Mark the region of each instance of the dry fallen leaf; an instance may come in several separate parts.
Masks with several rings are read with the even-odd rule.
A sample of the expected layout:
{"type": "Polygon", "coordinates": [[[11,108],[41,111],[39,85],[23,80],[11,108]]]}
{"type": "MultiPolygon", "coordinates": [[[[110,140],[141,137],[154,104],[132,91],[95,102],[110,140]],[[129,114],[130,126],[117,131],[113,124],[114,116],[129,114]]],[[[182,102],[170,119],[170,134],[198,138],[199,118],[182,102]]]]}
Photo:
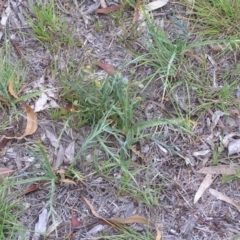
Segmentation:
{"type": "Polygon", "coordinates": [[[3,178],[11,176],[15,171],[16,170],[12,170],[7,168],[0,168],[0,178],[5,177],[3,178]]]}
{"type": "Polygon", "coordinates": [[[21,197],[30,193],[34,192],[43,187],[46,185],[46,182],[40,182],[38,183],[34,183],[27,188],[28,189],[23,190],[21,194],[20,193],[18,197],[21,197]]]}
{"type": "MultiPolygon", "coordinates": [[[[10,139],[2,138],[2,140],[0,142],[0,150],[5,147],[9,140],[10,139]]],[[[10,130],[6,132],[6,133],[8,137],[12,137],[14,133],[14,132],[11,128],[10,130]]]]}
{"type": "Polygon", "coordinates": [[[66,179],[60,179],[60,182],[66,183],[73,184],[77,186],[76,182],[72,181],[74,180],[66,179]]]}
{"type": "Polygon", "coordinates": [[[8,88],[9,92],[11,95],[12,96],[16,99],[18,98],[18,97],[14,90],[14,85],[13,78],[11,78],[9,82],[8,88]]]}
{"type": "Polygon", "coordinates": [[[139,8],[138,7],[134,7],[134,12],[132,22],[132,24],[135,24],[139,18],[140,16],[139,8]]]}
{"type": "Polygon", "coordinates": [[[237,208],[237,209],[240,213],[240,205],[234,201],[234,200],[220,192],[216,191],[218,190],[213,189],[209,189],[209,192],[218,199],[226,202],[232,205],[237,208]]]}
{"type": "Polygon", "coordinates": [[[204,156],[210,153],[212,151],[208,150],[201,150],[203,151],[199,151],[193,152],[193,156],[196,157],[200,156],[204,156]]]}
{"type": "MultiPolygon", "coordinates": [[[[23,103],[23,104],[25,108],[27,116],[27,124],[25,130],[25,132],[19,137],[17,137],[3,136],[7,139],[22,139],[26,136],[31,135],[36,131],[38,127],[37,122],[37,116],[36,114],[30,106],[24,102],[23,103]]],[[[14,90],[13,83],[13,78],[11,78],[9,82],[8,88],[9,92],[13,97],[17,99],[18,97],[14,90]]]]}
{"type": "Polygon", "coordinates": [[[143,162],[147,163],[150,161],[142,154],[141,153],[141,152],[137,150],[136,145],[132,145],[130,148],[133,153],[143,161],[143,162]]]}
{"type": "Polygon", "coordinates": [[[46,208],[44,208],[41,213],[40,215],[39,213],[39,219],[37,223],[35,225],[35,230],[33,238],[35,240],[37,240],[41,238],[41,235],[46,233],[47,226],[48,220],[48,212],[46,208]]]}
{"type": "Polygon", "coordinates": [[[39,187],[43,184],[39,184],[35,183],[33,184],[25,190],[23,194],[21,195],[26,195],[27,194],[35,191],[39,189],[39,187]]]}
{"type": "Polygon", "coordinates": [[[230,164],[232,165],[218,165],[216,166],[204,167],[198,171],[197,171],[198,173],[207,174],[216,174],[220,175],[218,174],[228,175],[232,175],[237,173],[240,172],[240,166],[235,164],[230,164]]]}
{"type": "Polygon", "coordinates": [[[62,144],[60,144],[57,152],[57,156],[56,160],[53,165],[53,169],[55,170],[59,168],[63,162],[64,158],[64,152],[65,150],[62,144]]]}
{"type": "Polygon", "coordinates": [[[79,227],[80,226],[80,222],[77,218],[73,212],[72,210],[71,215],[71,222],[73,227],[79,227]]]}
{"type": "Polygon", "coordinates": [[[37,116],[36,114],[30,106],[25,103],[23,103],[24,106],[26,110],[27,116],[27,123],[24,134],[19,137],[9,137],[5,136],[6,139],[22,139],[26,136],[31,135],[36,132],[38,126],[37,123],[37,116]]]}
{"type": "Polygon", "coordinates": [[[157,235],[155,239],[156,240],[160,240],[161,238],[161,234],[159,230],[155,224],[149,220],[144,217],[137,215],[132,216],[127,218],[119,219],[117,219],[103,218],[98,215],[92,205],[88,200],[88,199],[83,196],[82,197],[85,202],[89,207],[93,215],[98,218],[102,220],[106,223],[106,222],[110,224],[112,227],[117,226],[117,227],[121,225],[122,224],[129,224],[134,223],[143,224],[154,227],[156,229],[157,235]]]}
{"type": "Polygon", "coordinates": [[[220,117],[224,116],[226,114],[224,112],[220,111],[215,111],[212,116],[212,120],[211,129],[212,130],[215,128],[218,123],[220,119],[220,117]]]}
{"type": "Polygon", "coordinates": [[[49,130],[46,130],[46,135],[49,140],[51,145],[55,148],[57,149],[59,146],[59,141],[57,137],[54,133],[49,130]]]}
{"type": "Polygon", "coordinates": [[[106,63],[102,61],[97,61],[96,64],[97,65],[100,67],[109,74],[115,74],[116,73],[116,69],[112,66],[111,65],[106,63]]]}
{"type": "Polygon", "coordinates": [[[104,8],[98,9],[94,12],[98,13],[107,14],[112,12],[117,11],[121,9],[121,5],[120,4],[118,5],[112,5],[108,7],[104,8]]]}
{"type": "Polygon", "coordinates": [[[0,101],[4,102],[4,103],[8,104],[8,102],[5,98],[1,97],[0,96],[0,101]]]}
{"type": "Polygon", "coordinates": [[[73,161],[75,153],[75,141],[72,141],[66,148],[64,154],[66,158],[64,161],[66,163],[71,163],[73,161]]]}
{"type": "Polygon", "coordinates": [[[149,3],[145,5],[146,10],[151,11],[155,10],[164,6],[168,3],[169,0],[156,0],[158,1],[154,1],[149,3]]]}
{"type": "Polygon", "coordinates": [[[240,139],[235,139],[237,140],[233,140],[229,143],[228,148],[228,155],[230,156],[235,154],[240,153],[240,139]]]}
{"type": "Polygon", "coordinates": [[[236,132],[228,134],[225,136],[224,137],[222,140],[222,144],[223,142],[224,147],[227,147],[229,143],[233,140],[233,137],[240,137],[240,133],[239,132],[236,132]]]}
{"type": "Polygon", "coordinates": [[[46,93],[42,93],[36,101],[35,104],[34,110],[35,112],[39,112],[45,110],[49,108],[60,108],[60,107],[54,99],[46,93]]]}
{"type": "Polygon", "coordinates": [[[214,51],[219,52],[224,50],[224,46],[220,44],[210,44],[209,47],[214,51]]]}
{"type": "Polygon", "coordinates": [[[194,204],[198,203],[197,202],[201,197],[206,190],[212,183],[214,180],[214,178],[212,178],[212,174],[207,174],[203,180],[198,190],[195,195],[194,200],[194,204]]]}
{"type": "Polygon", "coordinates": [[[100,0],[101,7],[103,8],[107,8],[107,6],[105,0],[100,0]]]}
{"type": "Polygon", "coordinates": [[[58,169],[60,170],[55,170],[55,173],[60,175],[60,180],[58,181],[65,183],[73,184],[77,186],[77,183],[74,181],[70,179],[66,178],[65,179],[65,175],[66,171],[63,169],[58,169]]]}

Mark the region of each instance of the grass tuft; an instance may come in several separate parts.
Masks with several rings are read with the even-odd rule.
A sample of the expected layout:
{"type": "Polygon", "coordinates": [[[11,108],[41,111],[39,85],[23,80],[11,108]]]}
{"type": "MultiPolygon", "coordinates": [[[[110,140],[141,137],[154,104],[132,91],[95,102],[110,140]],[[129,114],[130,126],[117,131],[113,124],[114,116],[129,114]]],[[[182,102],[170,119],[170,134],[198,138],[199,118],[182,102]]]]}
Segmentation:
{"type": "Polygon", "coordinates": [[[18,221],[18,219],[23,210],[20,206],[18,200],[13,199],[11,192],[12,190],[10,187],[11,183],[10,180],[6,180],[0,179],[0,239],[4,240],[11,239],[16,239],[24,233],[25,231],[18,221]],[[11,197],[12,199],[9,198],[11,197]]]}
{"type": "Polygon", "coordinates": [[[33,37],[39,41],[43,46],[48,48],[53,51],[56,50],[63,45],[71,46],[78,45],[73,38],[73,29],[69,28],[69,27],[63,17],[61,17],[56,8],[53,0],[51,0],[47,3],[40,2],[33,7],[34,16],[27,16],[29,25],[32,29],[34,33],[33,37]]]}
{"type": "Polygon", "coordinates": [[[224,0],[214,0],[210,1],[195,1],[195,2],[192,8],[193,12],[192,15],[197,17],[190,20],[196,22],[195,31],[198,35],[208,37],[214,39],[221,39],[240,38],[240,28],[239,24],[240,18],[240,1],[224,0]]]}

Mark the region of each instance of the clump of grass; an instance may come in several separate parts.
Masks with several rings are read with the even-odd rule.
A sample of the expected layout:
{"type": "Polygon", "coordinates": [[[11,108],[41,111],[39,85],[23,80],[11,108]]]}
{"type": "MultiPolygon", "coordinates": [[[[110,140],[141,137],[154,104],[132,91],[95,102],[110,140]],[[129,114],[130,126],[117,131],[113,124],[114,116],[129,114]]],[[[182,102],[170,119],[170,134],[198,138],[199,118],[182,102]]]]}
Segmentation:
{"type": "MultiPolygon", "coordinates": [[[[37,144],[30,147],[28,146],[26,147],[28,151],[30,156],[34,158],[34,164],[38,164],[40,166],[34,170],[33,171],[28,173],[24,173],[18,176],[17,175],[18,180],[12,182],[12,186],[18,186],[22,184],[31,183],[36,183],[43,182],[50,185],[50,187],[49,198],[47,202],[49,207],[49,213],[53,220],[53,221],[57,220],[55,219],[56,213],[54,207],[54,199],[56,188],[56,186],[59,182],[58,176],[57,176],[52,167],[47,153],[45,148],[42,144],[38,143],[37,144]]],[[[22,194],[21,192],[20,195],[22,194]]]]}
{"type": "Polygon", "coordinates": [[[125,194],[132,197],[133,198],[135,202],[139,202],[143,203],[147,206],[157,206],[159,205],[159,201],[161,194],[162,187],[157,184],[149,184],[149,182],[144,179],[143,184],[139,184],[137,187],[135,184],[128,180],[129,181],[124,182],[124,180],[121,180],[120,183],[126,183],[119,186],[119,189],[118,194],[121,195],[125,195],[125,194]]]}
{"type": "MultiPolygon", "coordinates": [[[[238,83],[239,78],[234,72],[231,65],[231,71],[226,70],[217,81],[218,87],[213,87],[213,77],[209,73],[207,60],[205,56],[208,45],[220,43],[224,46],[225,50],[222,52],[226,53],[233,50],[232,46],[236,46],[239,42],[236,38],[217,40],[200,40],[197,42],[189,43],[189,34],[180,21],[173,17],[173,21],[175,25],[183,34],[180,35],[176,34],[170,38],[165,32],[157,27],[152,18],[146,15],[148,24],[148,29],[149,39],[146,45],[147,53],[138,55],[130,64],[138,62],[138,65],[150,66],[153,70],[151,75],[145,77],[143,81],[147,82],[146,86],[152,82],[160,81],[162,85],[159,89],[163,100],[166,95],[168,99],[171,107],[174,112],[176,117],[185,120],[190,123],[192,121],[191,117],[198,115],[200,108],[203,114],[207,108],[220,109],[224,111],[230,106],[234,105],[234,93],[238,83]],[[197,56],[193,53],[196,47],[203,52],[197,56]],[[198,64],[193,63],[195,60],[191,56],[198,58],[198,64]],[[202,99],[203,104],[198,102],[202,99]],[[180,92],[179,97],[177,92],[180,92]],[[201,64],[199,65],[200,60],[201,64]]],[[[220,53],[216,58],[221,57],[220,53]]]]}
{"type": "Polygon", "coordinates": [[[53,0],[51,0],[47,3],[39,2],[33,8],[34,16],[28,16],[28,22],[34,33],[33,37],[37,39],[43,46],[47,47],[51,50],[58,49],[59,46],[65,45],[72,46],[77,44],[73,37],[73,29],[70,29],[63,17],[60,17],[59,13],[58,13],[53,0]]]}
{"type": "Polygon", "coordinates": [[[22,109],[18,106],[20,106],[19,102],[27,100],[39,95],[41,91],[31,92],[26,94],[22,94],[22,90],[23,86],[28,70],[27,68],[20,63],[20,61],[12,62],[11,60],[10,53],[11,49],[7,42],[4,48],[0,49],[0,73],[1,71],[0,78],[0,107],[3,111],[0,117],[0,132],[4,132],[9,124],[14,121],[23,116],[22,109]],[[13,91],[20,97],[17,98],[13,97],[13,91]]]}
{"type": "Polygon", "coordinates": [[[10,47],[7,43],[4,48],[0,49],[0,73],[1,71],[0,78],[0,109],[3,110],[0,119],[0,132],[4,132],[7,126],[13,119],[13,118],[17,117],[21,114],[17,108],[17,103],[25,98],[25,99],[31,97],[31,94],[23,96],[18,99],[14,99],[12,95],[11,95],[9,91],[9,85],[11,80],[12,84],[12,89],[17,93],[21,88],[26,75],[27,70],[18,62],[14,63],[16,64],[11,63],[10,58],[10,47]]]}
{"type": "Polygon", "coordinates": [[[239,24],[240,18],[240,1],[224,0],[226,1],[220,0],[214,0],[210,1],[196,1],[192,7],[194,13],[191,13],[197,17],[190,19],[196,22],[195,28],[195,32],[199,35],[205,36],[209,37],[213,39],[221,39],[240,38],[240,28],[239,24]]]}
{"type": "Polygon", "coordinates": [[[19,91],[22,85],[22,82],[20,77],[15,74],[16,73],[21,73],[20,67],[20,63],[16,63],[14,67],[10,62],[10,58],[9,53],[10,49],[7,45],[5,50],[1,49],[0,50],[0,73],[1,71],[0,80],[0,95],[1,99],[0,100],[5,103],[10,104],[10,103],[14,105],[14,102],[12,97],[9,92],[8,88],[10,80],[12,80],[14,84],[14,91],[17,92],[19,91]]]}
{"type": "Polygon", "coordinates": [[[108,120],[113,125],[117,127],[127,134],[128,130],[131,126],[134,112],[139,102],[139,100],[136,95],[130,92],[130,84],[128,78],[125,77],[118,73],[112,77],[110,76],[102,80],[103,81],[94,80],[81,84],[81,80],[77,79],[73,82],[67,81],[63,82],[64,86],[63,98],[67,101],[73,103],[73,109],[71,113],[70,112],[73,123],[79,122],[79,127],[85,123],[96,123],[102,118],[103,118],[110,109],[111,113],[108,120]]]}
{"type": "Polygon", "coordinates": [[[185,51],[188,39],[188,35],[184,37],[179,35],[174,36],[174,39],[170,39],[165,32],[158,27],[154,22],[152,18],[146,14],[147,22],[148,24],[147,29],[148,39],[145,44],[147,53],[143,54],[136,54],[136,58],[127,64],[137,63],[137,62],[139,66],[144,65],[150,67],[154,70],[152,74],[141,80],[146,82],[146,88],[148,84],[154,81],[161,81],[163,84],[163,95],[164,95],[168,87],[170,81],[175,78],[177,74],[182,63],[184,50],[185,51]]]}
{"type": "Polygon", "coordinates": [[[12,184],[10,180],[6,179],[5,180],[1,179],[0,180],[0,239],[4,240],[11,239],[17,239],[19,235],[20,236],[25,232],[24,227],[19,224],[18,219],[23,210],[17,200],[11,200],[10,197],[13,199],[10,187],[11,183],[12,184]]]}

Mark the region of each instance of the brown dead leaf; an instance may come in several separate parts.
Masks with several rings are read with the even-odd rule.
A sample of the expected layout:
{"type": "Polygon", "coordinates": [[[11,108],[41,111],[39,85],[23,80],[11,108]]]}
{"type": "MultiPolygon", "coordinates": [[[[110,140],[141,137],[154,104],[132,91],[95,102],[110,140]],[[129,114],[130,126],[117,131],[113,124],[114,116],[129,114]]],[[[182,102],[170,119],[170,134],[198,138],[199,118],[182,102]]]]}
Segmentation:
{"type": "Polygon", "coordinates": [[[224,46],[220,44],[210,44],[209,47],[214,51],[219,52],[224,50],[224,46]]]}
{"type": "Polygon", "coordinates": [[[118,5],[112,5],[108,7],[95,10],[96,13],[107,14],[111,13],[112,12],[120,10],[122,6],[120,4],[118,5]]]}
{"type": "Polygon", "coordinates": [[[207,174],[216,174],[229,175],[238,174],[236,173],[240,172],[240,166],[235,164],[231,164],[233,165],[218,165],[216,166],[204,167],[198,171],[197,171],[198,173],[207,174]]]}
{"type": "Polygon", "coordinates": [[[8,104],[8,102],[5,98],[1,97],[0,96],[0,101],[4,102],[4,103],[8,104]]]}
{"type": "Polygon", "coordinates": [[[155,239],[156,240],[160,240],[161,238],[161,234],[159,230],[155,224],[149,220],[144,217],[137,215],[132,216],[127,218],[119,219],[117,219],[103,218],[98,215],[92,205],[88,200],[88,199],[83,196],[82,197],[85,202],[89,207],[93,215],[98,218],[103,220],[103,221],[108,223],[112,225],[113,226],[118,226],[122,224],[128,224],[135,223],[142,224],[154,227],[156,229],[157,235],[155,239]]]}
{"type": "Polygon", "coordinates": [[[212,183],[214,180],[214,178],[212,178],[212,174],[207,174],[203,180],[198,190],[195,195],[194,200],[194,204],[198,203],[197,202],[201,197],[206,190],[212,183]]]}
{"type": "MultiPolygon", "coordinates": [[[[9,140],[10,139],[2,138],[2,140],[0,142],[0,150],[5,147],[9,140]]],[[[12,129],[8,131],[7,130],[7,135],[8,137],[12,137],[14,133],[13,129],[12,129]]]]}
{"type": "Polygon", "coordinates": [[[5,178],[11,176],[15,171],[16,170],[12,170],[7,168],[0,168],[0,178],[4,177],[5,178]]]}
{"type": "Polygon", "coordinates": [[[59,175],[64,174],[66,173],[66,170],[64,169],[61,169],[53,171],[57,174],[61,174],[59,175]]]}
{"type": "MultiPolygon", "coordinates": [[[[26,136],[31,135],[36,131],[38,126],[37,123],[37,116],[36,114],[30,106],[24,102],[23,103],[23,104],[25,108],[27,116],[27,123],[24,134],[19,137],[9,136],[3,136],[7,139],[22,139],[26,136]]],[[[9,82],[8,88],[9,92],[13,97],[17,99],[18,97],[14,90],[14,86],[13,79],[12,77],[9,82]]]]}
{"type": "MultiPolygon", "coordinates": [[[[61,109],[63,111],[64,110],[66,111],[66,113],[70,113],[73,110],[73,104],[72,103],[69,103],[64,108],[61,109]]],[[[65,113],[65,112],[64,113],[65,113]]]]}
{"type": "Polygon", "coordinates": [[[68,178],[65,178],[66,171],[64,169],[61,169],[53,171],[55,172],[55,173],[60,175],[60,180],[58,181],[65,183],[73,184],[77,186],[77,183],[74,181],[68,178]]]}
{"type": "Polygon", "coordinates": [[[0,150],[5,147],[9,140],[10,139],[3,138],[0,142],[0,150]]]}
{"type": "Polygon", "coordinates": [[[97,61],[96,64],[97,65],[102,68],[106,73],[107,71],[107,73],[112,75],[116,73],[116,69],[112,66],[111,65],[106,63],[102,61],[97,61]]]}
{"type": "Polygon", "coordinates": [[[77,186],[76,182],[72,181],[74,180],[66,179],[60,179],[60,182],[66,183],[73,184],[77,186]]]}
{"type": "Polygon", "coordinates": [[[17,197],[21,197],[30,193],[37,191],[37,190],[42,188],[48,183],[44,182],[40,182],[38,183],[34,183],[27,188],[28,189],[23,190],[23,192],[17,197]]]}
{"type": "Polygon", "coordinates": [[[14,90],[14,85],[13,78],[11,78],[9,82],[8,88],[9,92],[11,95],[12,96],[16,99],[18,98],[18,97],[14,90]]]}
{"type": "Polygon", "coordinates": [[[71,222],[73,227],[79,227],[80,226],[80,222],[75,215],[73,211],[71,211],[71,222]]]}
{"type": "Polygon", "coordinates": [[[142,154],[136,149],[136,145],[132,145],[130,148],[132,152],[144,162],[147,163],[150,161],[142,154]]]}
{"type": "Polygon", "coordinates": [[[209,189],[209,192],[218,199],[226,202],[232,205],[237,208],[237,209],[240,213],[240,205],[234,201],[234,200],[220,192],[216,191],[218,190],[213,189],[209,189]]]}
{"type": "Polygon", "coordinates": [[[138,7],[134,7],[134,12],[132,22],[132,24],[135,24],[139,18],[140,14],[139,9],[138,7]]]}
{"type": "Polygon", "coordinates": [[[37,121],[37,116],[36,114],[31,107],[27,104],[23,102],[23,104],[26,110],[27,116],[27,123],[26,128],[24,134],[19,137],[11,137],[5,136],[6,139],[22,139],[26,136],[31,135],[36,132],[37,128],[38,128],[37,121]]]}
{"type": "Polygon", "coordinates": [[[188,58],[192,58],[196,60],[199,64],[204,65],[205,63],[205,59],[203,59],[203,56],[194,54],[192,51],[193,50],[188,49],[184,51],[184,55],[190,57],[188,58]]]}
{"type": "Polygon", "coordinates": [[[37,129],[38,125],[37,124],[37,116],[36,114],[30,106],[25,103],[23,103],[24,106],[26,110],[27,114],[27,124],[24,135],[26,136],[29,135],[33,134],[37,129]]]}
{"type": "Polygon", "coordinates": [[[23,195],[25,195],[29,193],[33,192],[39,189],[40,185],[41,184],[33,184],[25,190],[23,195]]]}

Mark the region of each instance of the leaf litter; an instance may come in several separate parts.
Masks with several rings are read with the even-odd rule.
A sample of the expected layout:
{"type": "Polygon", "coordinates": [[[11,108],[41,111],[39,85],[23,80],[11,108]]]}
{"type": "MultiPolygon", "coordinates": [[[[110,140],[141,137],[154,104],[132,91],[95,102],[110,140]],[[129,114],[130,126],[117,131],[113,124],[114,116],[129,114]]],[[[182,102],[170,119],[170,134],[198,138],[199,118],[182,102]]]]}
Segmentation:
{"type": "MultiPolygon", "coordinates": [[[[13,136],[14,137],[8,136],[3,136],[7,139],[17,139],[19,140],[24,138],[27,136],[31,135],[35,133],[38,127],[37,120],[37,116],[33,109],[27,104],[27,103],[23,102],[22,103],[25,108],[27,116],[26,115],[27,121],[26,127],[24,133],[20,136],[19,137],[13,136]]],[[[14,86],[14,81],[12,77],[9,82],[8,89],[10,94],[16,99],[18,99],[18,95],[15,93],[14,86]]]]}
{"type": "Polygon", "coordinates": [[[233,205],[240,213],[240,205],[234,201],[234,200],[220,192],[214,189],[209,189],[209,192],[215,197],[220,200],[230,204],[233,205]]]}
{"type": "Polygon", "coordinates": [[[203,168],[196,172],[206,174],[215,174],[228,175],[232,175],[236,174],[240,172],[240,165],[236,164],[231,164],[229,165],[221,165],[206,167],[203,168]]]}
{"type": "Polygon", "coordinates": [[[121,224],[130,224],[135,223],[144,224],[155,228],[157,233],[156,236],[155,240],[160,240],[161,238],[161,234],[159,230],[155,224],[149,220],[144,217],[137,215],[132,216],[127,218],[120,219],[116,219],[104,218],[100,217],[96,212],[94,208],[87,198],[83,196],[82,197],[82,198],[89,207],[90,208],[92,213],[95,217],[100,219],[105,223],[113,227],[116,227],[121,229],[121,224]]]}
{"type": "Polygon", "coordinates": [[[198,190],[195,195],[194,199],[194,203],[195,205],[204,193],[209,187],[212,183],[213,183],[214,179],[212,175],[213,174],[207,174],[203,180],[198,190]]]}

